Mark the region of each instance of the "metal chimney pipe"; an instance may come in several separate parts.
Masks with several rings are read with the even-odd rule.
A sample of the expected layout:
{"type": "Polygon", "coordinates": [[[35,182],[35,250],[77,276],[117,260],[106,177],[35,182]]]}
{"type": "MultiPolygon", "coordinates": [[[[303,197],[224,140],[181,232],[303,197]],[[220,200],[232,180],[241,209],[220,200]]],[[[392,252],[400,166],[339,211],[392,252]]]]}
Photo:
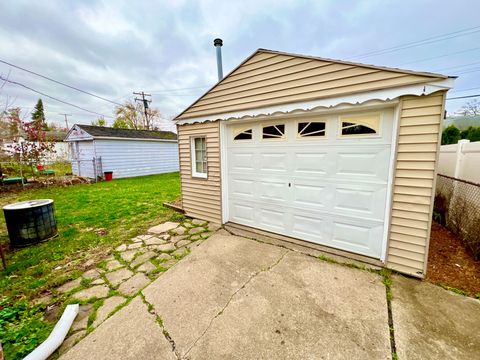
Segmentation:
{"type": "Polygon", "coordinates": [[[218,38],[214,39],[214,45],[216,48],[217,68],[218,75],[218,79],[219,81],[223,79],[223,74],[222,57],[221,48],[223,44],[223,43],[222,39],[218,38]]]}

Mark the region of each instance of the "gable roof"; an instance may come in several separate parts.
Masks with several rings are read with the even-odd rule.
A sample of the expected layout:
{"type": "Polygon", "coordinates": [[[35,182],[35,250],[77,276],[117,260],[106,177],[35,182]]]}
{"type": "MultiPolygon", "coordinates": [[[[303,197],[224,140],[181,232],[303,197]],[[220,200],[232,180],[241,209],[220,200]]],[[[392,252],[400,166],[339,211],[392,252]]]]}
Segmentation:
{"type": "Polygon", "coordinates": [[[107,127],[95,126],[91,125],[75,124],[73,128],[77,127],[83,130],[94,138],[112,138],[145,139],[168,140],[176,140],[178,136],[174,133],[169,131],[154,131],[144,130],[126,129],[107,127]]]}
{"type": "Polygon", "coordinates": [[[283,52],[264,49],[258,49],[174,119],[178,120],[199,117],[254,108],[326,98],[342,95],[403,86],[447,79],[451,77],[440,74],[407,70],[297,54],[283,52]]]}

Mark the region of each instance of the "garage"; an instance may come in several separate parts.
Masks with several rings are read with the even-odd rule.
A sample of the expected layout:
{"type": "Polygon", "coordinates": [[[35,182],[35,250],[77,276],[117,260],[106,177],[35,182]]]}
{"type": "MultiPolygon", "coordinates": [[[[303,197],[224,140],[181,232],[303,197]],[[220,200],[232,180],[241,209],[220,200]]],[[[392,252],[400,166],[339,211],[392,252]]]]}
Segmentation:
{"type": "Polygon", "coordinates": [[[380,258],[384,236],[384,225],[391,152],[393,110],[387,109],[371,113],[335,115],[323,117],[296,119],[281,118],[271,121],[228,126],[227,166],[228,170],[228,205],[229,221],[376,258],[380,258]]]}
{"type": "Polygon", "coordinates": [[[178,132],[182,201],[182,208],[188,216],[223,224],[228,228],[302,245],[324,252],[383,266],[422,279],[426,273],[436,174],[437,160],[446,93],[453,86],[454,78],[444,75],[350,62],[262,49],[258,49],[185,110],[175,118],[178,132]]]}

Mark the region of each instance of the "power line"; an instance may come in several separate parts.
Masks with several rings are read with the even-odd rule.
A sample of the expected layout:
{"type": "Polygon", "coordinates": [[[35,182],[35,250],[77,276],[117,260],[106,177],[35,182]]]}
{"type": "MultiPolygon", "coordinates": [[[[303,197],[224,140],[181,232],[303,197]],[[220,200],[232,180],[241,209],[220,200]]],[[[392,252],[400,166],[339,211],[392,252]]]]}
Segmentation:
{"type": "Polygon", "coordinates": [[[475,94],[477,95],[471,95],[456,97],[448,98],[445,100],[453,100],[460,99],[469,98],[480,97],[480,94],[475,94]]]}
{"type": "Polygon", "coordinates": [[[34,92],[51,99],[70,106],[74,107],[83,111],[102,116],[112,118],[112,116],[105,115],[82,107],[65,101],[49,95],[45,93],[41,92],[21,83],[4,78],[0,75],[0,79],[9,83],[17,85],[27,89],[34,92]]]}
{"type": "Polygon", "coordinates": [[[460,68],[469,66],[474,65],[480,64],[480,60],[479,62],[476,62],[465,64],[453,66],[448,67],[440,68],[437,70],[432,70],[435,71],[441,71],[445,70],[452,69],[460,68]]]}
{"type": "Polygon", "coordinates": [[[469,52],[475,51],[480,49],[480,47],[476,47],[474,48],[468,49],[455,52],[451,52],[449,53],[436,56],[427,58],[425,58],[413,61],[402,63],[397,66],[400,66],[421,62],[436,59],[446,57],[453,55],[469,52]]]}
{"type": "Polygon", "coordinates": [[[116,102],[111,100],[92,93],[81,89],[76,87],[59,81],[38,73],[27,69],[16,65],[5,61],[0,59],[0,62],[12,67],[16,68],[29,73],[50,81],[61,85],[88,95],[116,105],[122,106],[122,104],[116,102]]]}
{"type": "Polygon", "coordinates": [[[472,34],[480,32],[480,26],[474,27],[438,35],[420,40],[412,42],[406,43],[383,49],[376,50],[361,54],[351,57],[354,59],[360,59],[368,57],[381,55],[397,51],[414,47],[422,45],[425,45],[441,41],[447,40],[458,37],[472,34]]]}

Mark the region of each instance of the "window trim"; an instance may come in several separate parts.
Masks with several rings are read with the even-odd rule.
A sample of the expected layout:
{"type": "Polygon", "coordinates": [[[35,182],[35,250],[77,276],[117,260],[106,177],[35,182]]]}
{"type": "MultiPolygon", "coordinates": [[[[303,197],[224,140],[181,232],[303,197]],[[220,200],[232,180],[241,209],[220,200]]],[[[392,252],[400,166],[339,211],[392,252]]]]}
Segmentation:
{"type": "Polygon", "coordinates": [[[242,142],[253,141],[254,137],[254,131],[253,126],[248,126],[250,127],[244,127],[233,129],[232,130],[232,140],[233,142],[240,141],[242,142]],[[235,137],[249,130],[251,131],[252,138],[250,139],[235,139],[235,137]]]}
{"type": "Polygon", "coordinates": [[[191,168],[191,176],[197,178],[207,179],[208,177],[208,169],[207,148],[207,136],[205,135],[195,135],[190,138],[190,146],[191,168]],[[205,157],[204,161],[206,166],[205,173],[201,173],[196,171],[196,155],[195,140],[198,139],[204,139],[205,143],[205,157]]]}
{"type": "Polygon", "coordinates": [[[268,124],[261,124],[260,127],[261,131],[260,132],[260,140],[263,141],[275,141],[284,140],[288,137],[286,135],[287,131],[287,127],[286,122],[274,122],[276,123],[268,124]],[[280,125],[283,125],[284,129],[283,135],[266,138],[262,137],[264,136],[263,129],[266,127],[275,127],[278,131],[280,130],[276,127],[280,125]]]}
{"type": "Polygon", "coordinates": [[[383,113],[370,113],[351,115],[343,115],[339,116],[337,121],[338,135],[338,139],[346,139],[369,138],[378,138],[382,137],[382,131],[383,113]],[[376,117],[378,120],[378,129],[375,133],[357,134],[342,134],[342,128],[343,130],[342,123],[345,122],[355,122],[355,118],[368,117],[366,116],[376,117]]]}
{"type": "Polygon", "coordinates": [[[327,119],[299,119],[295,122],[295,126],[296,138],[297,140],[306,141],[315,141],[324,140],[328,139],[329,130],[328,125],[329,127],[327,119]],[[325,129],[323,130],[324,134],[323,136],[301,136],[301,135],[298,131],[298,125],[301,123],[312,123],[315,122],[321,122],[325,124],[325,129]]]}

